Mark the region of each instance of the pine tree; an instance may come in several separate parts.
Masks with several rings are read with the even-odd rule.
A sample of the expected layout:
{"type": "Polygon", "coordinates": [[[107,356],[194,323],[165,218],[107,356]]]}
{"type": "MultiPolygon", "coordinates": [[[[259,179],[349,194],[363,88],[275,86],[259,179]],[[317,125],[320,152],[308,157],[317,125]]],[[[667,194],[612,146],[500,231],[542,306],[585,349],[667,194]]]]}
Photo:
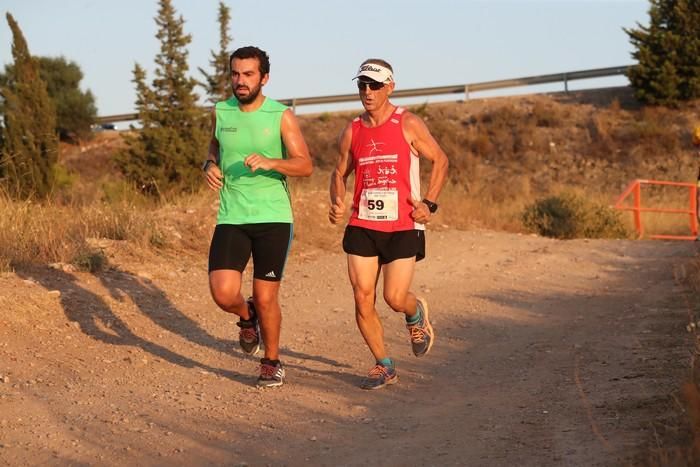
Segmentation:
{"type": "Polygon", "coordinates": [[[201,183],[199,167],[206,151],[208,139],[208,119],[206,113],[197,106],[198,95],[193,91],[197,81],[188,77],[187,46],[191,41],[191,36],[183,32],[184,18],[178,18],[170,0],[159,0],[159,11],[155,20],[158,27],[156,37],[161,43],[160,51],[155,58],[155,77],[150,86],[146,82],[146,73],[140,65],[136,64],[133,73],[137,97],[136,106],[142,128],[136,136],[125,136],[127,147],[117,155],[116,160],[118,166],[128,179],[136,183],[140,189],[149,194],[160,194],[164,192],[188,190],[201,183]]]}
{"type": "Polygon", "coordinates": [[[39,63],[30,53],[25,39],[19,26],[11,14],[7,12],[6,17],[13,35],[12,53],[13,59],[12,73],[2,87],[3,106],[2,149],[0,164],[3,168],[2,183],[7,191],[13,196],[18,198],[43,197],[49,194],[54,184],[54,170],[58,155],[58,136],[55,131],[56,123],[56,114],[55,107],[47,92],[47,86],[40,76],[39,63]]]}
{"type": "Polygon", "coordinates": [[[683,77],[680,87],[680,92],[682,99],[687,100],[700,98],[700,0],[683,0],[678,2],[675,8],[679,24],[678,28],[680,37],[679,52],[679,61],[677,66],[679,75],[683,77]]]}
{"type": "Polygon", "coordinates": [[[638,25],[638,29],[625,29],[635,50],[632,55],[638,63],[627,72],[638,99],[649,104],[675,105],[678,101],[692,99],[700,97],[700,0],[650,0],[651,5],[649,10],[650,22],[649,26],[638,25]]]}
{"type": "Polygon", "coordinates": [[[213,70],[210,75],[200,67],[198,69],[205,78],[205,82],[201,85],[206,91],[208,97],[208,101],[214,104],[219,101],[226,100],[230,95],[230,88],[229,59],[230,55],[229,46],[233,39],[229,36],[230,9],[223,2],[219,2],[219,11],[218,15],[219,31],[219,48],[218,53],[212,50],[210,64],[213,70]]]}

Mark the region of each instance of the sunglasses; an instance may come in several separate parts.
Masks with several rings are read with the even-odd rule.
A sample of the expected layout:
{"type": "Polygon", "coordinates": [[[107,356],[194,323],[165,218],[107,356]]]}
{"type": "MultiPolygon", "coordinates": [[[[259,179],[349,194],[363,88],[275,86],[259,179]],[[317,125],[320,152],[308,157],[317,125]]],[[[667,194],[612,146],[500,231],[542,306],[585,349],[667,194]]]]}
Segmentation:
{"type": "Polygon", "coordinates": [[[384,87],[385,83],[383,83],[375,81],[362,81],[358,80],[357,82],[357,86],[360,91],[366,90],[367,86],[370,90],[376,91],[381,89],[384,87]]]}

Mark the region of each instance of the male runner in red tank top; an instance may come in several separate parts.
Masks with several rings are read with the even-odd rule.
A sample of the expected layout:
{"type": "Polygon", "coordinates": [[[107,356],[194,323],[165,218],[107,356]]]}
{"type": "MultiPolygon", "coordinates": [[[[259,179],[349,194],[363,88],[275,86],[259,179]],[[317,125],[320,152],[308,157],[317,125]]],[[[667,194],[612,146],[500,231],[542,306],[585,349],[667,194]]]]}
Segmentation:
{"type": "Polygon", "coordinates": [[[347,254],[349,277],[353,288],[358,328],[377,362],[360,385],[365,389],[377,389],[399,381],[394,364],[385,349],[382,325],[375,306],[378,275],[383,271],[384,301],[395,311],[405,315],[414,355],[426,355],[434,343],[435,337],[429,318],[427,301],[409,292],[416,262],[425,257],[424,226],[437,209],[436,201],[447,177],[448,159],[420,117],[390,103],[389,98],[394,89],[393,68],[382,59],[369,59],[362,63],[356,76],[359,93],[365,112],[346,126],[339,139],[339,157],[331,178],[329,220],[334,224],[342,223],[345,213],[345,196],[348,176],[355,171],[355,181],[350,218],[343,239],[343,248],[347,254]],[[421,198],[419,170],[420,157],[430,160],[432,167],[426,194],[421,198]]]}

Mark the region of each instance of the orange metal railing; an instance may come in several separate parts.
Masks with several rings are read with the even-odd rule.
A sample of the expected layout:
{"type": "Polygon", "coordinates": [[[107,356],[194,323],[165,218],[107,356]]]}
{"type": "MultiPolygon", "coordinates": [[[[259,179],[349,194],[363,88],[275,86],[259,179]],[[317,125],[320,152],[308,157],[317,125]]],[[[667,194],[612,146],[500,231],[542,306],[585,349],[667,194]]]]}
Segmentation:
{"type": "Polygon", "coordinates": [[[653,239],[696,240],[698,237],[698,201],[697,199],[698,189],[697,185],[692,183],[649,180],[638,179],[632,182],[618,199],[613,207],[620,210],[632,211],[634,220],[635,228],[639,238],[643,238],[644,230],[641,213],[644,212],[653,212],[672,213],[688,215],[690,219],[689,223],[691,232],[691,236],[667,235],[650,235],[649,237],[653,239]],[[689,189],[689,209],[651,208],[642,206],[641,185],[660,185],[686,187],[689,189]],[[626,198],[633,195],[633,206],[623,204],[626,198]]]}

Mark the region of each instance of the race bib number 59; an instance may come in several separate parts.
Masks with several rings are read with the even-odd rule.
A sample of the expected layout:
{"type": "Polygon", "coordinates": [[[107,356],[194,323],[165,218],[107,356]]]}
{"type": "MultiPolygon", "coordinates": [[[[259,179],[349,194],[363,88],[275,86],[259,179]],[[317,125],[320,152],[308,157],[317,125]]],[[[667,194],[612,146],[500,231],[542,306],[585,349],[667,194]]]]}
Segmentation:
{"type": "Polygon", "coordinates": [[[382,189],[366,189],[361,192],[359,211],[358,214],[358,219],[377,221],[394,221],[398,219],[398,192],[394,189],[390,190],[382,189]]]}

